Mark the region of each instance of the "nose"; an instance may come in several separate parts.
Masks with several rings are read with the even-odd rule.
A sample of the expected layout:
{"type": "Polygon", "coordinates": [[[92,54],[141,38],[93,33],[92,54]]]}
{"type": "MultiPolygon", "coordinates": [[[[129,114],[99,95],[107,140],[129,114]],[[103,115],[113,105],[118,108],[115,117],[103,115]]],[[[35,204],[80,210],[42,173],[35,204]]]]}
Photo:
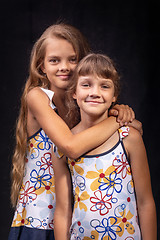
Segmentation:
{"type": "Polygon", "coordinates": [[[67,72],[70,71],[70,66],[68,62],[66,61],[62,61],[59,65],[59,71],[63,72],[67,72]]]}
{"type": "Polygon", "coordinates": [[[98,98],[101,96],[100,95],[100,91],[98,86],[93,86],[90,90],[89,96],[95,98],[99,97],[98,98]]]}

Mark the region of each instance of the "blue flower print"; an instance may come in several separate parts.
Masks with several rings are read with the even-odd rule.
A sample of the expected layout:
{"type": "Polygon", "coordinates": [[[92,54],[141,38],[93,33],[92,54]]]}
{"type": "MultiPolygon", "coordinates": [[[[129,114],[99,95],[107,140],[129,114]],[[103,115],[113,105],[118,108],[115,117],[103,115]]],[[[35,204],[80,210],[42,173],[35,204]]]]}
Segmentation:
{"type": "Polygon", "coordinates": [[[75,187],[78,186],[80,190],[80,191],[84,191],[86,188],[85,182],[86,182],[84,177],[80,176],[82,175],[77,175],[75,178],[75,187]]]}
{"type": "Polygon", "coordinates": [[[97,220],[96,219],[92,220],[92,227],[95,228],[96,231],[100,234],[102,234],[101,240],[103,240],[104,235],[105,236],[108,236],[107,240],[116,240],[117,238],[117,234],[115,233],[123,231],[122,230],[122,228],[120,226],[116,225],[117,221],[117,218],[113,216],[111,216],[107,219],[108,218],[104,218],[103,217],[102,222],[101,222],[97,220]]]}
{"type": "Polygon", "coordinates": [[[53,177],[51,175],[47,174],[45,174],[45,169],[41,168],[38,172],[34,169],[31,171],[30,176],[31,176],[30,180],[33,184],[34,182],[34,187],[36,190],[40,188],[42,184],[43,185],[46,186],[46,183],[44,182],[49,182],[50,184],[52,183],[48,181],[53,177]]]}
{"type": "Polygon", "coordinates": [[[117,178],[117,174],[114,170],[109,176],[109,179],[108,177],[104,177],[103,180],[103,181],[102,183],[100,179],[99,182],[102,184],[99,186],[99,190],[103,191],[106,190],[106,194],[107,196],[111,196],[114,192],[115,190],[118,194],[119,193],[122,191],[122,180],[119,178],[117,178]]]}
{"type": "Polygon", "coordinates": [[[49,150],[51,148],[52,144],[52,142],[51,141],[45,133],[44,131],[41,131],[38,136],[35,136],[35,140],[40,143],[37,144],[37,148],[41,149],[39,150],[45,150],[43,149],[49,150]]]}
{"type": "Polygon", "coordinates": [[[29,225],[33,228],[38,228],[38,229],[42,227],[42,221],[41,220],[37,218],[33,218],[32,216],[28,216],[30,217],[26,218],[26,225],[29,225]]]}
{"type": "Polygon", "coordinates": [[[32,148],[31,152],[30,150],[30,157],[32,160],[38,158],[39,156],[39,149],[35,148],[32,148]]]}

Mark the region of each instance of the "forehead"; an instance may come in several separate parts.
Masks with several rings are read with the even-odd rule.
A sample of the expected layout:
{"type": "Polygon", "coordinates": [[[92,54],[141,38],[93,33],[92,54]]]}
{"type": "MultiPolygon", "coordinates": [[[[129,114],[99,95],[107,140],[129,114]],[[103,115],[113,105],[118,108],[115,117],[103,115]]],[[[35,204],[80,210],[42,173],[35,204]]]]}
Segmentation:
{"type": "Polygon", "coordinates": [[[79,79],[77,80],[82,81],[87,81],[102,82],[113,82],[111,79],[102,77],[95,74],[89,74],[91,75],[79,76],[79,79]]]}
{"type": "Polygon", "coordinates": [[[75,52],[73,47],[71,43],[64,39],[53,37],[55,38],[48,38],[46,41],[46,53],[45,51],[46,56],[51,55],[59,56],[63,55],[61,56],[70,55],[68,56],[72,55],[75,55],[75,52]]]}

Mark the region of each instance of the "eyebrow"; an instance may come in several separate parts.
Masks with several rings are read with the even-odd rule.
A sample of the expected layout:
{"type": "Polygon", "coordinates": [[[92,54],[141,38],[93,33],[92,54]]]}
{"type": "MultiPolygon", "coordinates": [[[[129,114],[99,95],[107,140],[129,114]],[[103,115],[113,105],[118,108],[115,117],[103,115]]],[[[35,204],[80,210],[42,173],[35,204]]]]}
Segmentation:
{"type": "MultiPolygon", "coordinates": [[[[80,80],[83,80],[81,81],[86,80],[90,80],[93,78],[90,76],[80,76],[80,80]]],[[[108,78],[105,78],[97,77],[103,81],[109,82],[113,82],[112,79],[108,78]]]]}
{"type": "MultiPolygon", "coordinates": [[[[60,58],[60,56],[56,55],[52,55],[48,56],[48,58],[60,58]]],[[[67,56],[70,57],[77,57],[77,55],[75,54],[73,55],[67,56]]]]}

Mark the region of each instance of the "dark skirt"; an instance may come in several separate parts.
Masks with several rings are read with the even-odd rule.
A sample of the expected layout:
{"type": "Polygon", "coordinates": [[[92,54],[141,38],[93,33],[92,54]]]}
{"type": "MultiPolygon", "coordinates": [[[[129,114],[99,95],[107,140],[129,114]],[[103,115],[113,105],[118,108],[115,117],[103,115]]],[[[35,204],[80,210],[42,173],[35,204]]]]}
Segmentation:
{"type": "Polygon", "coordinates": [[[22,226],[18,227],[11,227],[8,240],[54,240],[54,231],[52,230],[48,230],[38,229],[22,226]]]}

